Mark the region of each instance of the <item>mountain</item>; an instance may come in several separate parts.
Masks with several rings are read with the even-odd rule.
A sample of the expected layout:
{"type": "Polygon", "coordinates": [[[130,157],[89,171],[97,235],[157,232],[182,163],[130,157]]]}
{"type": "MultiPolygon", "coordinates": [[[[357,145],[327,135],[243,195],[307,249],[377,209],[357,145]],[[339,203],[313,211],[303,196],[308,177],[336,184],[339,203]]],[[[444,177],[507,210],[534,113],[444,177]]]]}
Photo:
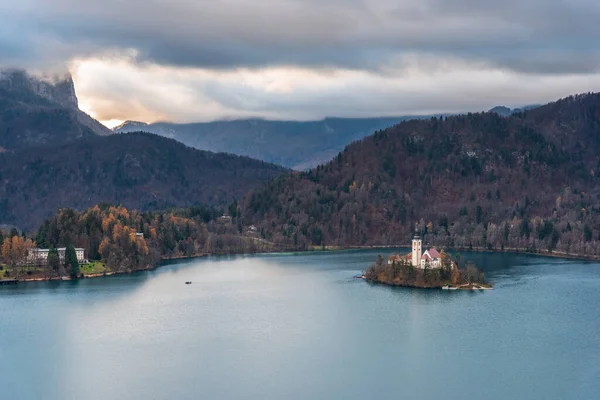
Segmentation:
{"type": "Polygon", "coordinates": [[[73,82],[70,74],[60,78],[44,79],[35,77],[19,70],[0,71],[0,151],[16,150],[33,146],[66,143],[86,137],[98,135],[109,135],[113,132],[83,112],[79,110],[73,82]]]}
{"type": "Polygon", "coordinates": [[[493,113],[495,113],[501,116],[510,116],[513,112],[513,110],[507,107],[503,106],[496,106],[488,111],[488,112],[493,113]]]}
{"type": "Polygon", "coordinates": [[[247,198],[242,209],[245,224],[256,224],[265,238],[297,248],[313,245],[374,245],[408,243],[417,222],[427,242],[452,247],[559,249],[566,252],[600,255],[600,187],[600,93],[569,97],[547,105],[506,117],[493,113],[482,113],[406,121],[349,145],[330,162],[306,172],[285,174],[247,198]]]}
{"type": "Polygon", "coordinates": [[[497,106],[489,110],[488,112],[495,113],[499,115],[507,117],[513,114],[525,111],[534,109],[540,107],[540,105],[528,105],[520,108],[517,108],[513,109],[503,106],[497,106]]]}
{"type": "Polygon", "coordinates": [[[204,123],[178,124],[164,122],[160,123],[146,124],[142,122],[128,121],[114,129],[118,133],[142,130],[175,139],[189,146],[200,149],[218,152],[224,151],[282,165],[297,170],[304,170],[329,160],[351,142],[362,138],[378,130],[387,128],[404,120],[414,118],[424,118],[416,116],[406,117],[374,118],[328,118],[318,121],[273,121],[258,119],[219,121],[204,123]]]}
{"type": "Polygon", "coordinates": [[[140,210],[149,210],[188,205],[198,202],[211,205],[226,205],[235,198],[240,199],[249,191],[261,186],[284,171],[282,167],[244,157],[227,154],[217,154],[190,148],[174,140],[147,133],[133,133],[106,137],[94,136],[62,145],[33,147],[16,152],[0,154],[0,223],[17,225],[23,228],[34,227],[63,207],[83,209],[102,202],[109,202],[140,210]]]}

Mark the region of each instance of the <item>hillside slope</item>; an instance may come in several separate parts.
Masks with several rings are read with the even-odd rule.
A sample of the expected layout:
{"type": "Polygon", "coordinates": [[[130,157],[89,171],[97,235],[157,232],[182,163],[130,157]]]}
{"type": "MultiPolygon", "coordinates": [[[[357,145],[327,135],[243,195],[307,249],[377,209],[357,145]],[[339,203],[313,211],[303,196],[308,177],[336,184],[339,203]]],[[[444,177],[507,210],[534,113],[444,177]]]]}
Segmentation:
{"type": "Polygon", "coordinates": [[[11,70],[9,71],[0,71],[0,151],[17,150],[33,146],[66,143],[90,136],[101,135],[109,135],[113,132],[83,112],[79,110],[73,82],[70,75],[51,81],[33,77],[22,71],[11,70]]]}
{"type": "Polygon", "coordinates": [[[168,207],[189,205],[199,202],[204,204],[219,205],[227,204],[234,198],[240,199],[249,191],[257,188],[284,171],[282,167],[243,157],[226,154],[217,154],[190,148],[173,140],[146,133],[133,133],[106,137],[95,136],[61,146],[31,148],[17,152],[0,154],[0,222],[27,228],[34,227],[63,207],[83,209],[102,202],[110,202],[141,210],[159,209],[168,207]]]}
{"type": "Polygon", "coordinates": [[[495,113],[470,114],[443,118],[406,121],[350,145],[331,162],[308,172],[286,174],[253,194],[245,201],[244,214],[245,222],[259,225],[264,236],[294,247],[312,245],[362,245],[407,243],[415,223],[419,223],[429,242],[460,247],[477,246],[489,248],[543,246],[572,251],[576,245],[587,251],[599,251],[597,239],[600,232],[600,209],[598,177],[600,173],[600,93],[572,97],[504,118],[495,113]]]}
{"type": "Polygon", "coordinates": [[[236,120],[186,124],[163,123],[145,124],[140,122],[128,121],[115,129],[116,132],[145,131],[173,138],[189,146],[200,149],[218,152],[224,151],[282,165],[297,170],[303,170],[330,160],[349,143],[410,118],[422,118],[420,117],[392,117],[390,118],[329,118],[318,121],[271,121],[259,119],[236,120]]]}

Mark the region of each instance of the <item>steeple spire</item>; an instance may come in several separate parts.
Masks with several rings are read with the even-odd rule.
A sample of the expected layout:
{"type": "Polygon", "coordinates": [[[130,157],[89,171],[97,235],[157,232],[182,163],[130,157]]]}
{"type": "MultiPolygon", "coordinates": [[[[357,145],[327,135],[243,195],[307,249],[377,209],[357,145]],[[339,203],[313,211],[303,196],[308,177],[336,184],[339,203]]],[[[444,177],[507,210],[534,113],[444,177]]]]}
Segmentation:
{"type": "Polygon", "coordinates": [[[422,249],[422,241],[419,235],[419,231],[418,223],[415,224],[415,235],[412,241],[412,267],[418,267],[421,265],[422,249]]]}

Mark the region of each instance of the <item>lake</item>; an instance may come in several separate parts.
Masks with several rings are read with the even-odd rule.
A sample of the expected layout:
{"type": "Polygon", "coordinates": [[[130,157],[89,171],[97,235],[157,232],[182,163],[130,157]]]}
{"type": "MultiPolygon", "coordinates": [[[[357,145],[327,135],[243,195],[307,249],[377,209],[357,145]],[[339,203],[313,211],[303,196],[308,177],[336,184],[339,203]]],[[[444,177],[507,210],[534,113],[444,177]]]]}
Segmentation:
{"type": "Polygon", "coordinates": [[[463,253],[463,259],[474,260],[494,284],[496,290],[476,292],[408,289],[369,284],[352,276],[367,268],[378,253],[389,254],[387,250],[218,257],[181,261],[152,271],[71,282],[26,283],[0,288],[0,399],[374,399],[598,399],[600,392],[600,264],[511,254],[463,253]]]}

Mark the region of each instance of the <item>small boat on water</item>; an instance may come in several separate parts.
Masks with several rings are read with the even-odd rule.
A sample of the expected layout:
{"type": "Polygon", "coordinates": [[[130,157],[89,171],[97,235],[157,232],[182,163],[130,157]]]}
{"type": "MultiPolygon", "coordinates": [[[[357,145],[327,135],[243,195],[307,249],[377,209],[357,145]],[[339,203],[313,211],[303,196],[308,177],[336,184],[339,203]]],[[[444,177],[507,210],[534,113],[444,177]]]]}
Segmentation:
{"type": "Polygon", "coordinates": [[[443,286],[442,289],[445,290],[456,290],[459,288],[455,287],[446,285],[447,286],[443,286]]]}
{"type": "Polygon", "coordinates": [[[186,281],[185,283],[186,285],[191,284],[193,283],[190,281],[186,281]]]}

